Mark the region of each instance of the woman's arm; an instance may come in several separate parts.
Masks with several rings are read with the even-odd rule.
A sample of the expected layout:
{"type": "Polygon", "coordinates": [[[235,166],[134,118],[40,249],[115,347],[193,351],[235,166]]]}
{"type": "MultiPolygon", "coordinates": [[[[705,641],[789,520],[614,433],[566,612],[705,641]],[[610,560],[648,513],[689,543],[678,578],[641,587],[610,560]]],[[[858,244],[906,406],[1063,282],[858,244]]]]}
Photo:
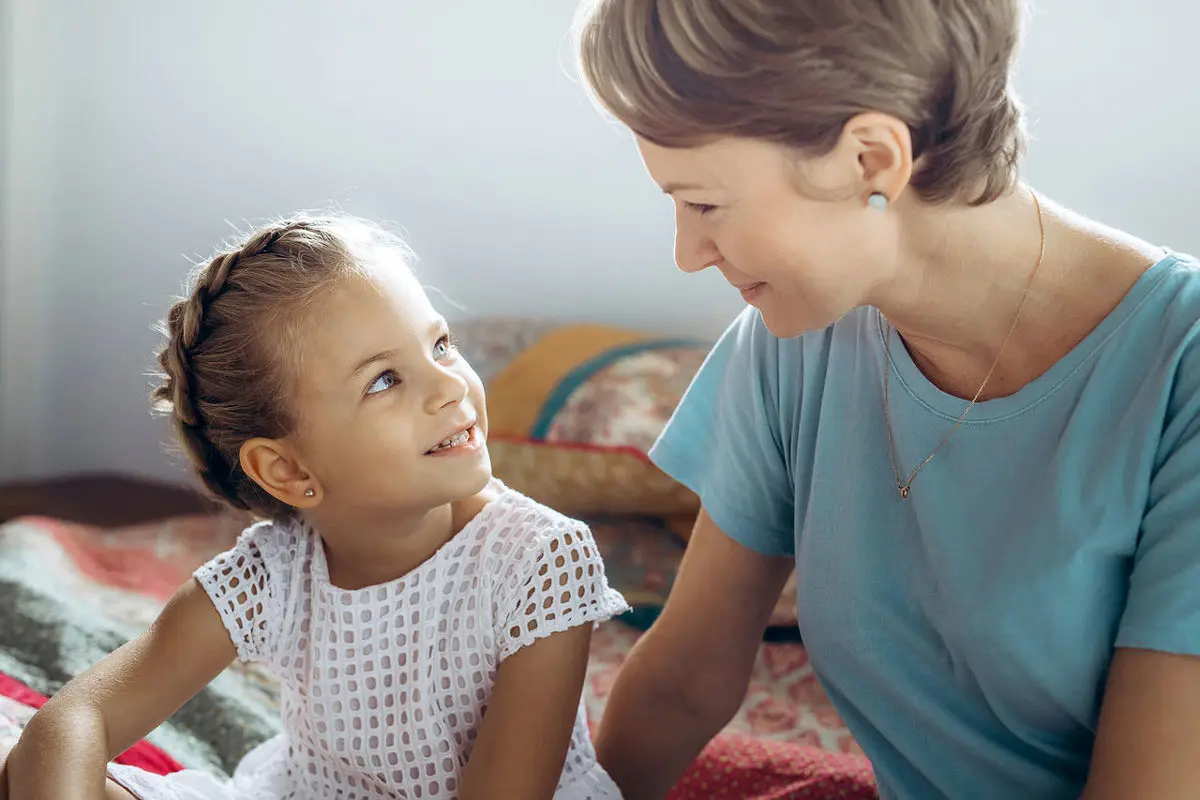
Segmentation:
{"type": "Polygon", "coordinates": [[[762,555],[732,540],[701,510],[676,581],[662,615],[631,652],[614,685],[597,739],[598,759],[620,787],[625,800],[662,799],[710,739],[731,719],[741,704],[767,622],[794,564],[792,559],[762,555]]]}
{"type": "Polygon", "coordinates": [[[1200,658],[1139,649],[1118,649],[1113,660],[1103,702],[1090,773],[1083,800],[1123,800],[1127,798],[1189,798],[1197,796],[1200,776],[1200,658]]]}
{"type": "Polygon", "coordinates": [[[237,654],[220,617],[206,593],[194,580],[188,581],[168,603],[154,624],[142,635],[123,646],[63,687],[31,720],[8,759],[6,770],[10,795],[23,800],[105,797],[106,763],[153,730],[231,664],[237,654]]]}
{"type": "Polygon", "coordinates": [[[1179,360],[1148,498],[1132,562],[1126,598],[1102,699],[1091,765],[1083,797],[1087,800],[1115,800],[1119,798],[1190,798],[1200,796],[1200,640],[1200,382],[1200,342],[1192,341],[1179,360]]]}
{"type": "Polygon", "coordinates": [[[581,697],[592,631],[592,624],[583,624],[538,640],[514,653],[501,663],[478,737],[465,773],[460,796],[462,800],[479,800],[483,798],[517,798],[535,800],[552,798],[563,770],[581,697]]]}

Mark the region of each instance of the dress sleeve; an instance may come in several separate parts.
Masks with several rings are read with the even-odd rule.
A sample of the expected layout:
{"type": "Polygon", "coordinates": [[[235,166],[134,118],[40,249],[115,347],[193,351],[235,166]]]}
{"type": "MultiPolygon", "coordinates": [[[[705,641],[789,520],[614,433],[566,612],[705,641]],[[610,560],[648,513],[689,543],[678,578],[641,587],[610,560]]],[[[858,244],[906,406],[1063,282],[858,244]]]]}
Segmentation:
{"type": "Polygon", "coordinates": [[[1118,647],[1147,649],[1187,655],[1200,655],[1200,347],[1195,346],[1181,359],[1170,400],[1138,543],[1134,554],[1127,599],[1116,641],[1118,647]]]}
{"type": "MultiPolygon", "coordinates": [[[[767,555],[790,556],[795,554],[794,490],[785,453],[785,439],[779,407],[779,341],[767,331],[757,310],[749,307],[729,327],[708,356],[650,453],[651,460],[663,471],[696,493],[709,516],[724,533],[748,548],[767,555]]],[[[801,365],[797,363],[790,370],[799,381],[801,365]]]]}
{"type": "Polygon", "coordinates": [[[196,571],[193,576],[207,593],[223,622],[240,660],[264,662],[270,657],[272,637],[269,622],[275,594],[274,582],[270,577],[266,561],[270,548],[271,524],[263,523],[245,530],[231,549],[217,556],[196,571]]]}
{"type": "Polygon", "coordinates": [[[581,522],[562,518],[534,537],[523,551],[524,557],[512,580],[504,586],[496,634],[500,661],[536,640],[577,626],[602,622],[627,611],[629,607],[620,593],[609,586],[602,559],[589,529],[581,522]]]}

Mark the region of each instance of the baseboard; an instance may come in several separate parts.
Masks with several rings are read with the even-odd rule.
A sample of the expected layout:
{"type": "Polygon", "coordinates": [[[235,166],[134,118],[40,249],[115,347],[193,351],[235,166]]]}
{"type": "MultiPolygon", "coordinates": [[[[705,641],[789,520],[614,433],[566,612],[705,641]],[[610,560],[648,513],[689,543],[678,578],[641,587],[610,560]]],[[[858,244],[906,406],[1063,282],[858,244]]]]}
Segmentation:
{"type": "Polygon", "coordinates": [[[120,474],[93,474],[72,476],[41,481],[24,481],[17,483],[0,483],[0,522],[22,516],[46,516],[78,523],[108,527],[130,525],[182,515],[217,513],[220,508],[193,489],[120,474]]]}

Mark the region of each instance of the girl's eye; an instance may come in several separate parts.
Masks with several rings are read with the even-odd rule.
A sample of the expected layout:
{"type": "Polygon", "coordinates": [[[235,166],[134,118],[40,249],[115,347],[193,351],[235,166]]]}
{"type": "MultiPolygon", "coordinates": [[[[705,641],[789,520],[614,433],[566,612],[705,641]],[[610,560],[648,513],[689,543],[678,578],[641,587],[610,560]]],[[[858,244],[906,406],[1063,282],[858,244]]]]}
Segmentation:
{"type": "Polygon", "coordinates": [[[688,202],[685,202],[685,206],[690,210],[702,215],[707,214],[716,209],[716,206],[708,204],[700,204],[688,202]]]}
{"type": "Polygon", "coordinates": [[[435,344],[434,349],[435,358],[441,359],[446,357],[453,353],[457,349],[456,344],[453,339],[452,334],[447,333],[440,337],[435,344]]]}
{"type": "Polygon", "coordinates": [[[385,391],[399,384],[400,381],[397,375],[389,369],[376,378],[368,388],[366,394],[371,395],[385,391]]]}

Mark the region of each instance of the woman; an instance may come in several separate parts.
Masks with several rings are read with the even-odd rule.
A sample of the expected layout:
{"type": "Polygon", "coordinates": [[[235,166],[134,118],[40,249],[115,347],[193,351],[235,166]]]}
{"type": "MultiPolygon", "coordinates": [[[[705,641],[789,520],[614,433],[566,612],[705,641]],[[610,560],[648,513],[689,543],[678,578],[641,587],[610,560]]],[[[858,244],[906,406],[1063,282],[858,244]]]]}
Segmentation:
{"type": "Polygon", "coordinates": [[[874,766],[883,798],[1176,798],[1200,792],[1200,344],[1200,264],[1064,209],[1021,183],[1016,172],[1024,144],[1022,110],[1009,81],[1022,26],[1019,0],[602,0],[584,9],[579,32],[583,71],[597,99],[634,132],[647,171],[677,205],[676,261],[685,273],[715,266],[750,304],[718,342],[651,455],[659,466],[698,493],[704,505],[669,605],[632,654],[615,687],[597,739],[601,760],[630,799],[660,797],[738,707],[769,612],[791,568],[797,568],[799,625],[817,674],[874,766]]]}

